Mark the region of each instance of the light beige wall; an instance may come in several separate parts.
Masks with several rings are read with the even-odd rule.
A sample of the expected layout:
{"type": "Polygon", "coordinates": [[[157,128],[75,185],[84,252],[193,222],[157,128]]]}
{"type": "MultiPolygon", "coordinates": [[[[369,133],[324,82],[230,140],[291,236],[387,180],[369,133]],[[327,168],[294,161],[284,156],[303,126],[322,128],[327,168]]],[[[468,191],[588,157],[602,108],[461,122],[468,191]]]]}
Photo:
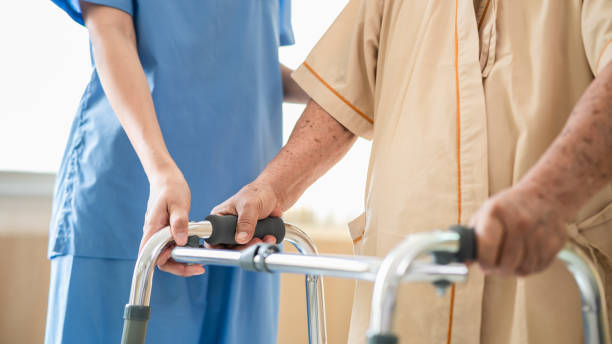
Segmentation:
{"type": "Polygon", "coordinates": [[[54,175],[43,174],[0,172],[0,252],[2,252],[2,262],[0,266],[0,274],[3,278],[0,286],[0,343],[43,343],[50,265],[46,258],[47,240],[47,231],[51,209],[51,199],[54,175]]]}
{"type": "Polygon", "coordinates": [[[0,266],[0,276],[3,276],[3,281],[0,285],[0,330],[0,343],[43,343],[49,275],[49,265],[45,256],[47,241],[46,236],[1,236],[0,238],[0,252],[2,252],[4,262],[0,266]]]}
{"type": "Polygon", "coordinates": [[[49,275],[49,263],[46,258],[47,240],[47,229],[50,211],[50,197],[38,196],[18,196],[5,194],[0,196],[0,251],[3,257],[3,262],[0,266],[0,276],[3,276],[3,281],[0,285],[0,302],[3,306],[0,310],[0,343],[42,343],[46,313],[47,298],[49,275]]]}
{"type": "MultiPolygon", "coordinates": [[[[0,172],[0,249],[3,261],[0,265],[0,276],[3,276],[0,288],[0,343],[41,343],[44,335],[49,274],[49,263],[46,258],[47,238],[47,230],[51,208],[52,175],[38,175],[0,172]]],[[[278,343],[307,343],[305,308],[304,277],[296,275],[282,275],[281,304],[278,343]]],[[[349,280],[335,279],[325,279],[328,333],[329,343],[346,343],[353,291],[353,282],[349,280]]],[[[302,228],[311,234],[321,253],[351,254],[352,245],[346,232],[338,228],[318,228],[302,224],[302,228]]],[[[288,252],[293,248],[286,245],[288,252]]]]}

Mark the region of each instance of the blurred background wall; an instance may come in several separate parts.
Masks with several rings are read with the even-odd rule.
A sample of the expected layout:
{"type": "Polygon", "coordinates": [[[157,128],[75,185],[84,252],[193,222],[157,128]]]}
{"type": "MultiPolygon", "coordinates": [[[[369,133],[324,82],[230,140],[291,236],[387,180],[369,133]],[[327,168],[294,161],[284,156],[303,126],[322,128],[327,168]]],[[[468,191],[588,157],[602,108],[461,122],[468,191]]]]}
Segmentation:
{"type": "MultiPolygon", "coordinates": [[[[0,271],[0,343],[41,343],[43,338],[50,264],[46,258],[47,234],[55,172],[59,165],[70,126],[80,98],[91,73],[87,30],[72,21],[48,0],[6,2],[0,12],[0,251],[3,255],[0,271]]],[[[345,224],[362,211],[364,185],[370,144],[361,139],[340,163],[307,191],[285,218],[308,232],[314,239],[321,253],[351,254],[352,247],[345,224]]],[[[292,20],[297,45],[280,48],[281,62],[292,68],[297,67],[344,6],[348,0],[293,0],[292,20]]],[[[284,275],[282,280],[279,343],[307,343],[303,276],[284,275]]],[[[329,343],[345,343],[353,292],[353,282],[349,280],[325,279],[329,343]]],[[[283,107],[285,141],[304,106],[287,104],[283,107]]]]}

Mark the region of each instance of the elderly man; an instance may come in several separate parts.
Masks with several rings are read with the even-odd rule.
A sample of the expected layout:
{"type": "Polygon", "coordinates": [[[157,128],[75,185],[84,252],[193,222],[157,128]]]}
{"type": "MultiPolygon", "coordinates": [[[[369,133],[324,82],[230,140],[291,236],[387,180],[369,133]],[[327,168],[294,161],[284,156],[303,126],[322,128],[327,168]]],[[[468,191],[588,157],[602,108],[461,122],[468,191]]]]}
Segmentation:
{"type": "MultiPolygon", "coordinates": [[[[467,284],[454,287],[446,298],[440,298],[424,286],[403,286],[397,322],[400,338],[413,343],[582,343],[579,297],[574,281],[554,257],[568,238],[582,247],[599,266],[610,298],[612,274],[612,69],[612,2],[607,0],[534,1],[468,0],[427,1],[389,0],[351,1],[293,77],[312,98],[287,144],[257,179],[218,207],[213,212],[239,214],[237,241],[248,242],[256,219],[280,214],[291,206],[304,190],[345,154],[358,135],[373,140],[366,191],[365,214],[350,226],[357,254],[382,256],[409,233],[445,227],[457,222],[475,226],[479,242],[480,269],[474,269],[467,284]]],[[[359,282],[356,288],[349,342],[363,342],[368,320],[371,285],[359,282]]]]}

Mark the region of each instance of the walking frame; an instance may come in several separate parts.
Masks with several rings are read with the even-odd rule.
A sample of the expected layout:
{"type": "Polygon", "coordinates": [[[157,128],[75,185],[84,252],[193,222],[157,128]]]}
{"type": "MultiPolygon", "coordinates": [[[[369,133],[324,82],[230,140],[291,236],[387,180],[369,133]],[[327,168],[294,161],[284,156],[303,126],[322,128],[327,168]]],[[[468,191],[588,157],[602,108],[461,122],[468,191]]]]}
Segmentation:
{"type": "MultiPolygon", "coordinates": [[[[367,335],[369,344],[393,344],[398,342],[397,336],[393,334],[392,327],[398,287],[400,283],[430,282],[442,293],[453,283],[461,283],[467,279],[468,270],[464,262],[476,260],[476,238],[473,230],[455,225],[450,231],[439,231],[411,234],[383,258],[363,256],[335,255],[319,255],[315,245],[308,235],[295,226],[283,223],[280,218],[270,218],[258,221],[254,236],[262,238],[266,235],[274,235],[279,243],[286,241],[295,246],[299,254],[281,252],[276,245],[258,244],[242,250],[203,248],[202,239],[211,244],[234,244],[236,217],[210,215],[205,221],[189,223],[189,241],[187,246],[172,248],[172,256],[175,261],[183,263],[241,267],[246,270],[268,273],[280,272],[305,275],[309,344],[327,344],[323,284],[322,275],[374,282],[370,323],[367,335]]],[[[152,236],[142,249],[136,263],[129,300],[124,313],[123,344],[144,344],[151,310],[150,303],[153,275],[158,256],[173,240],[167,226],[152,236]]],[[[581,294],[584,335],[586,344],[611,344],[602,283],[595,267],[585,254],[572,244],[568,244],[556,257],[565,263],[575,279],[581,294]]]]}

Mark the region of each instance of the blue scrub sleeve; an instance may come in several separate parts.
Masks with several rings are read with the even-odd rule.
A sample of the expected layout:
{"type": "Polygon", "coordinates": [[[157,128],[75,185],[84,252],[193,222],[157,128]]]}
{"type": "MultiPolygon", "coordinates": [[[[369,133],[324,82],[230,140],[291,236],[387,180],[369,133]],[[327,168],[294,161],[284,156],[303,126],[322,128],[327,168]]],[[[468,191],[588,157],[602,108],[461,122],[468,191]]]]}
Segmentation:
{"type": "Polygon", "coordinates": [[[291,24],[291,0],[279,0],[279,11],[280,9],[279,18],[279,33],[280,45],[283,46],[291,45],[295,43],[294,36],[291,24]]]}
{"type": "MultiPolygon", "coordinates": [[[[63,10],[73,19],[79,24],[84,25],[84,23],[79,3],[79,0],[50,0],[53,2],[63,10]]],[[[102,5],[115,8],[123,11],[133,16],[134,10],[134,0],[88,0],[85,2],[102,5]]]]}

